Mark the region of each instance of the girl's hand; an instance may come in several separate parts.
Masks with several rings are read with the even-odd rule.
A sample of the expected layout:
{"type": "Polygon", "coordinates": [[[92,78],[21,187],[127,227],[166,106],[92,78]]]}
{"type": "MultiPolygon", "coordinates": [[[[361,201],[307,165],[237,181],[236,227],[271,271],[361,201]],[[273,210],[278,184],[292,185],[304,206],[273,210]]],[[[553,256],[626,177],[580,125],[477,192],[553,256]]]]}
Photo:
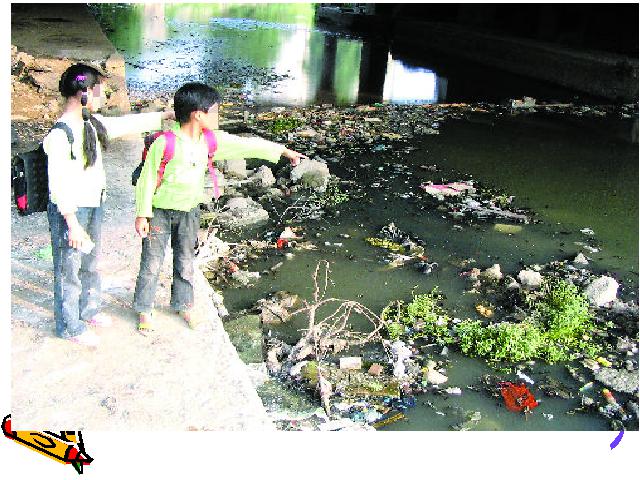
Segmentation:
{"type": "Polygon", "coordinates": [[[137,234],[142,238],[146,238],[149,232],[149,222],[148,218],[144,217],[136,217],[135,222],[135,229],[137,234]]]}
{"type": "Polygon", "coordinates": [[[295,167],[299,164],[302,159],[307,159],[309,158],[305,155],[300,153],[286,148],[282,155],[290,160],[291,165],[295,167]]]}
{"type": "Polygon", "coordinates": [[[68,225],[68,243],[70,247],[77,249],[81,248],[83,242],[91,241],[89,236],[84,229],[77,220],[74,214],[73,218],[69,218],[67,221],[68,225]]]}

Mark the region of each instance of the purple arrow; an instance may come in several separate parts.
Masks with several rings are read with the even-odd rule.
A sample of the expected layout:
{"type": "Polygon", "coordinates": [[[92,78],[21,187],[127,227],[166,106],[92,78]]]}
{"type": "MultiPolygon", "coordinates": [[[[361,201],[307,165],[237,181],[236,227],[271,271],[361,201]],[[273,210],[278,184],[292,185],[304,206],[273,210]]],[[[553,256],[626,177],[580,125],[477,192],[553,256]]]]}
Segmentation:
{"type": "Polygon", "coordinates": [[[624,430],[620,431],[616,438],[611,442],[610,447],[612,449],[616,447],[620,442],[624,434],[624,430]]]}

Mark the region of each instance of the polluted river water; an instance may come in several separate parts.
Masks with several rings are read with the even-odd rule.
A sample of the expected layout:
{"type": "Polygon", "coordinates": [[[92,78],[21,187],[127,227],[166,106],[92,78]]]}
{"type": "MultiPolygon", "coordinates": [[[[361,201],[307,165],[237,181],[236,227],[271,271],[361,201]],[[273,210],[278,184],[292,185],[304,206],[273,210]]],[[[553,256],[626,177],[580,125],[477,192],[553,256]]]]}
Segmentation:
{"type": "MultiPolygon", "coordinates": [[[[356,300],[378,313],[392,300],[409,300],[413,293],[424,293],[436,286],[445,294],[445,307],[458,318],[476,318],[477,297],[464,293],[469,287],[456,264],[462,259],[472,259],[481,270],[498,262],[503,272],[516,276],[522,266],[572,258],[581,251],[591,258],[590,270],[615,276],[627,299],[637,301],[638,275],[638,180],[637,143],[632,143],[632,120],[540,113],[477,115],[440,122],[437,135],[417,136],[410,141],[411,151],[397,155],[385,150],[359,154],[329,165],[332,173],[359,186],[365,195],[339,206],[339,214],[304,224],[304,238],[317,244],[318,250],[298,253],[288,262],[280,255],[265,256],[250,265],[252,271],[267,271],[277,262],[285,261],[275,273],[264,275],[250,288],[224,289],[225,303],[230,312],[246,309],[268,294],[282,289],[310,299],[313,289],[312,274],[319,259],[331,261],[331,296],[356,300]],[[423,207],[418,194],[420,183],[471,179],[513,194],[517,205],[531,209],[539,223],[526,224],[519,233],[506,234],[496,230],[492,221],[459,224],[440,211],[423,207]],[[390,222],[424,241],[426,256],[438,265],[428,276],[406,266],[390,270],[382,261],[383,252],[365,243],[364,238],[377,236],[379,229],[390,222]],[[584,243],[597,248],[597,252],[582,250],[584,243]],[[588,227],[594,234],[581,232],[588,227]]],[[[486,84],[464,89],[464,68],[474,69],[474,79],[481,67],[455,65],[442,71],[460,72],[458,77],[448,77],[429,67],[412,65],[395,58],[387,47],[382,62],[376,46],[361,39],[324,31],[315,25],[312,6],[306,4],[248,5],[167,4],[123,5],[94,5],[107,35],[127,61],[127,83],[134,97],[170,92],[189,79],[239,87],[256,107],[370,103],[414,103],[493,102],[529,95],[541,101],[569,101],[577,94],[498,72],[486,72],[486,84]],[[378,62],[380,82],[369,81],[360,70],[378,62]]],[[[548,375],[562,382],[573,398],[548,397],[531,387],[541,405],[527,418],[505,410],[502,400],[465,387],[476,384],[483,374],[500,375],[482,360],[470,358],[450,349],[447,358],[448,385],[463,388],[460,396],[426,394],[417,396],[417,405],[405,411],[406,419],[389,425],[384,430],[448,430],[471,412],[480,412],[481,418],[474,430],[610,430],[609,420],[594,413],[565,413],[580,406],[579,384],[561,363],[552,366],[538,360],[526,373],[537,382],[548,375]]],[[[278,335],[293,344],[304,324],[294,321],[278,328],[278,335]]],[[[441,347],[434,346],[430,352],[439,361],[441,347]]],[[[261,236],[265,228],[242,234],[261,236]]],[[[266,229],[282,228],[273,222],[266,229]]]]}

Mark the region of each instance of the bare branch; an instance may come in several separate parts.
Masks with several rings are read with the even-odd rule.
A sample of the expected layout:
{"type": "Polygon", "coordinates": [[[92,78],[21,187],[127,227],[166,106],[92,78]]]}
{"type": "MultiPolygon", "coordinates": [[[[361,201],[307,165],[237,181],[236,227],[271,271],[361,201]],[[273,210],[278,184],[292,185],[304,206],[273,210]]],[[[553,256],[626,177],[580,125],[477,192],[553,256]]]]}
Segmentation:
{"type": "Polygon", "coordinates": [[[316,359],[320,362],[330,347],[342,349],[342,347],[359,346],[381,339],[380,332],[385,324],[384,320],[368,308],[356,301],[336,298],[325,298],[329,283],[329,261],[320,261],[316,266],[313,276],[314,288],[313,299],[311,303],[306,302],[303,307],[291,313],[290,316],[305,314],[309,316],[307,329],[302,329],[303,335],[290,359],[295,362],[303,359],[302,355],[313,353],[316,359]],[[363,316],[373,327],[370,332],[352,331],[350,321],[353,314],[363,316]],[[318,317],[321,307],[326,307],[334,304],[332,313],[318,317]],[[324,282],[319,278],[322,273],[324,274],[324,282]],[[324,271],[321,270],[324,263],[324,271]]]}

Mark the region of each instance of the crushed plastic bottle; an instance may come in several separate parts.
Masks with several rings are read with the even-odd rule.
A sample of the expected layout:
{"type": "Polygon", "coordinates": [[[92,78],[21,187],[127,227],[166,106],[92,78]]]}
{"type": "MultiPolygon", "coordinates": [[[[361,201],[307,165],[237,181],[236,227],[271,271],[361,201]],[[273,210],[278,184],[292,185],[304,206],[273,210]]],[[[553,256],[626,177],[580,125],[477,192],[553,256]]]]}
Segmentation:
{"type": "Polygon", "coordinates": [[[532,385],[534,384],[534,382],[530,377],[518,370],[516,373],[516,376],[522,379],[526,382],[532,385]]]}
{"type": "Polygon", "coordinates": [[[582,393],[583,393],[588,390],[592,388],[593,386],[593,382],[588,382],[579,389],[579,392],[582,393]]]}
{"type": "Polygon", "coordinates": [[[605,407],[601,408],[601,412],[606,415],[618,415],[624,420],[629,418],[622,406],[619,404],[611,392],[606,388],[602,389],[602,393],[607,403],[605,407]]]}

